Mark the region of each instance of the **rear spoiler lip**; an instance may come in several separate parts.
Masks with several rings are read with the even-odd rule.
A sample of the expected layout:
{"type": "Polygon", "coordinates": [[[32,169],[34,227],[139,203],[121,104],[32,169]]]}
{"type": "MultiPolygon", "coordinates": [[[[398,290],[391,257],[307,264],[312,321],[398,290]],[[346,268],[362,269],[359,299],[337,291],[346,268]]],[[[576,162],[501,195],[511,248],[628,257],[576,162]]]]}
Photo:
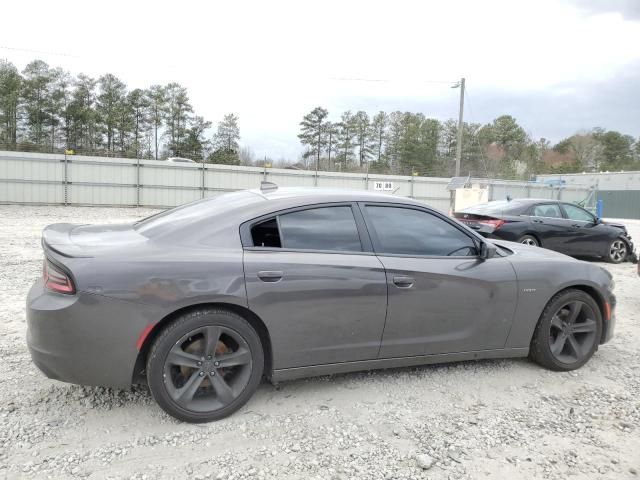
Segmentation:
{"type": "Polygon", "coordinates": [[[44,252],[50,251],[67,258],[89,258],[93,256],[88,254],[83,249],[72,242],[69,237],[69,232],[79,224],[60,223],[49,225],[43,230],[41,242],[44,252]]]}
{"type": "Polygon", "coordinates": [[[458,211],[453,213],[454,218],[468,220],[472,221],[491,220],[495,219],[496,220],[500,220],[501,218],[493,215],[489,215],[480,213],[466,212],[462,211],[458,211]],[[469,216],[475,218],[465,218],[465,215],[469,216]],[[482,218],[476,218],[480,216],[482,218]]]}

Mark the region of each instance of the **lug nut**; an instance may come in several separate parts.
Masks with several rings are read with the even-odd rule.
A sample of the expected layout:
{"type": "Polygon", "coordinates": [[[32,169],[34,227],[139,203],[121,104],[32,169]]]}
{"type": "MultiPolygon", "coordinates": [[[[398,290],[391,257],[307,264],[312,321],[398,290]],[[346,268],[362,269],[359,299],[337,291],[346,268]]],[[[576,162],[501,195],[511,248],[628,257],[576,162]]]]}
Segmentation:
{"type": "Polygon", "coordinates": [[[211,376],[215,376],[215,371],[211,371],[210,374],[211,376]]]}
{"type": "Polygon", "coordinates": [[[197,366],[201,366],[202,364],[201,360],[200,362],[199,360],[197,363],[197,366]]]}
{"type": "Polygon", "coordinates": [[[217,367],[221,364],[219,363],[221,362],[217,361],[213,363],[215,364],[214,365],[217,367]]]}
{"type": "Polygon", "coordinates": [[[199,374],[199,376],[202,376],[200,377],[204,376],[204,372],[200,371],[199,374]]]}
{"type": "Polygon", "coordinates": [[[207,357],[208,360],[211,360],[212,358],[211,354],[210,356],[209,354],[207,357]]]}

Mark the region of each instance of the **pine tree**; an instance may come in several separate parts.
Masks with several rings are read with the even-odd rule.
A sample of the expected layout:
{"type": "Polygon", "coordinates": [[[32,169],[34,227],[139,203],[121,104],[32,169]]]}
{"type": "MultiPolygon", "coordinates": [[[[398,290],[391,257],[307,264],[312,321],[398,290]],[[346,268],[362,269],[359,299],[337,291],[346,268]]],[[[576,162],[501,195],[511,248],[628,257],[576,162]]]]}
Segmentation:
{"type": "Polygon", "coordinates": [[[403,123],[403,113],[399,111],[394,111],[389,116],[389,122],[387,133],[387,142],[385,150],[385,156],[388,160],[389,164],[389,168],[391,172],[396,174],[401,172],[401,164],[400,160],[402,139],[404,130],[403,123]]]}
{"type": "Polygon", "coordinates": [[[389,119],[387,113],[381,111],[373,117],[371,125],[372,135],[372,139],[375,145],[374,149],[374,153],[377,164],[381,165],[383,162],[383,155],[385,148],[387,129],[389,119]]]}
{"type": "Polygon", "coordinates": [[[69,115],[71,126],[69,146],[78,149],[82,149],[94,150],[99,142],[99,133],[97,125],[97,115],[95,107],[96,101],[96,80],[81,73],[76,80],[72,94],[72,99],[69,109],[69,115]]]}
{"type": "Polygon", "coordinates": [[[209,147],[209,142],[205,137],[206,132],[211,126],[211,122],[207,121],[202,116],[195,116],[192,121],[186,133],[186,138],[184,144],[184,148],[191,158],[195,160],[203,161],[205,156],[206,151],[209,147]]]}
{"type": "Polygon", "coordinates": [[[166,103],[165,120],[167,128],[166,134],[169,140],[167,147],[168,151],[171,156],[180,156],[184,148],[184,142],[188,125],[193,109],[189,102],[188,94],[186,88],[176,83],[170,83],[165,87],[166,99],[166,103]]]}
{"type": "Polygon", "coordinates": [[[226,114],[222,121],[218,123],[216,134],[214,136],[214,145],[216,149],[222,150],[228,153],[239,153],[239,148],[240,132],[238,124],[239,117],[234,114],[226,114]]]}
{"type": "Polygon", "coordinates": [[[154,159],[158,160],[159,156],[159,130],[163,127],[165,116],[167,109],[167,101],[165,89],[159,85],[152,85],[147,91],[146,93],[150,111],[150,120],[154,134],[154,159]]]}
{"type": "Polygon", "coordinates": [[[325,120],[328,115],[328,111],[321,107],[317,107],[304,116],[300,124],[301,128],[301,132],[298,136],[302,144],[307,146],[308,150],[306,154],[307,157],[315,157],[315,163],[317,169],[320,165],[320,155],[325,146],[325,138],[324,134],[325,124],[325,120]]]}
{"type": "Polygon", "coordinates": [[[133,122],[132,137],[132,149],[136,158],[142,157],[142,148],[143,140],[150,129],[150,106],[149,99],[144,90],[140,89],[135,89],[127,95],[127,103],[130,107],[133,122]]]}
{"type": "Polygon", "coordinates": [[[238,124],[238,116],[234,114],[227,114],[218,124],[216,133],[213,139],[214,151],[209,157],[209,161],[220,164],[225,164],[240,165],[239,148],[240,132],[238,124]]]}
{"type": "Polygon", "coordinates": [[[123,82],[112,74],[105,74],[99,78],[98,82],[100,89],[97,99],[97,111],[100,124],[106,135],[106,147],[108,153],[114,150],[114,137],[117,124],[121,119],[121,110],[126,94],[126,88],[123,82]]]}
{"type": "Polygon", "coordinates": [[[52,76],[49,68],[47,64],[40,60],[35,60],[27,65],[23,72],[24,79],[22,93],[24,104],[24,108],[26,115],[26,124],[28,131],[28,136],[33,143],[38,146],[42,145],[45,135],[45,129],[48,119],[48,103],[50,100],[50,88],[52,80],[52,76]]]}
{"type": "Polygon", "coordinates": [[[335,164],[336,157],[338,153],[337,142],[338,130],[338,126],[334,123],[326,120],[323,130],[324,142],[323,142],[326,147],[327,159],[327,167],[330,171],[332,168],[332,158],[335,164]]]}
{"type": "Polygon", "coordinates": [[[337,141],[338,155],[336,158],[336,163],[340,169],[347,169],[354,159],[354,152],[356,132],[354,117],[350,111],[346,111],[341,115],[341,120],[337,125],[337,141]]]}
{"type": "Polygon", "coordinates": [[[354,117],[353,124],[355,128],[355,137],[358,148],[358,152],[359,166],[362,168],[365,164],[369,162],[374,150],[374,146],[371,127],[369,117],[367,113],[363,111],[358,111],[354,117]]]}
{"type": "Polygon", "coordinates": [[[9,148],[16,148],[17,143],[18,121],[18,111],[20,104],[20,99],[22,84],[22,78],[13,64],[0,59],[0,144],[5,145],[9,148]]]}

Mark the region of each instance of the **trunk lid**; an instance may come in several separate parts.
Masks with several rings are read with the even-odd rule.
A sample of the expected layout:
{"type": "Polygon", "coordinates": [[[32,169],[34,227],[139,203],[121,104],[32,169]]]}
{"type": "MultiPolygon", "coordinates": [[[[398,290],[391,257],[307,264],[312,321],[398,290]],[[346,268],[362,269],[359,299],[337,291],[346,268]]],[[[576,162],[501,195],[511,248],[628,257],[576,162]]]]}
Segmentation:
{"type": "Polygon", "coordinates": [[[43,230],[42,239],[43,247],[66,257],[91,257],[101,255],[116,249],[129,248],[149,240],[135,231],[131,224],[93,225],[84,225],[61,223],[50,225],[43,230]]]}
{"type": "Polygon", "coordinates": [[[505,220],[489,215],[478,214],[463,212],[454,212],[455,219],[481,234],[485,236],[489,235],[506,223],[505,220]]]}

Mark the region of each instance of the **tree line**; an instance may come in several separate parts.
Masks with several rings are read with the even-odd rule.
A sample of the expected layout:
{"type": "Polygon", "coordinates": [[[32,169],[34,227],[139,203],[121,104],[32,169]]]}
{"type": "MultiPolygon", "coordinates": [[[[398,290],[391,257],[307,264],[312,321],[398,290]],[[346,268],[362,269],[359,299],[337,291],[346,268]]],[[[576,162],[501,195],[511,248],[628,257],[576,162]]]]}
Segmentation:
{"type": "Polygon", "coordinates": [[[214,134],[210,135],[212,123],[195,113],[186,88],[177,83],[130,89],[115,75],[108,73],[96,78],[81,74],[74,77],[61,68],[52,67],[40,60],[31,61],[21,73],[11,62],[0,60],[0,149],[51,152],[73,150],[79,154],[101,155],[153,159],[161,159],[174,156],[218,163],[239,163],[239,143],[240,135],[237,116],[229,113],[220,121],[214,134]]]}
{"type": "MultiPolygon", "coordinates": [[[[389,113],[381,111],[371,117],[364,111],[342,113],[338,119],[330,120],[328,109],[317,107],[303,117],[298,138],[305,149],[302,164],[306,168],[317,168],[322,170],[365,171],[410,175],[449,176],[454,175],[456,150],[458,139],[458,123],[452,119],[442,121],[417,113],[396,111],[389,113]]],[[[591,171],[640,169],[640,140],[616,131],[609,131],[599,128],[580,132],[553,145],[545,138],[533,139],[511,115],[503,115],[486,124],[463,123],[461,174],[486,177],[515,178],[528,178],[541,173],[562,173],[591,171]]]]}
{"type": "MultiPolygon", "coordinates": [[[[109,73],[96,78],[81,74],[74,77],[61,68],[51,67],[41,60],[32,61],[21,72],[10,62],[0,60],[0,149],[57,152],[72,150],[79,154],[114,156],[149,159],[162,159],[174,156],[215,163],[286,167],[361,172],[366,171],[409,175],[450,176],[454,174],[458,127],[456,120],[440,120],[415,112],[379,112],[371,116],[366,111],[347,111],[334,118],[320,105],[302,117],[298,137],[304,149],[300,158],[272,160],[268,158],[257,160],[248,145],[241,148],[238,115],[227,114],[213,129],[212,122],[196,114],[186,88],[177,83],[129,89],[123,81],[109,73]]],[[[461,174],[466,175],[508,178],[528,178],[539,173],[563,173],[589,171],[640,169],[640,140],[619,132],[595,128],[577,133],[553,145],[544,138],[534,139],[511,115],[503,115],[486,124],[463,123],[461,174]]]]}

